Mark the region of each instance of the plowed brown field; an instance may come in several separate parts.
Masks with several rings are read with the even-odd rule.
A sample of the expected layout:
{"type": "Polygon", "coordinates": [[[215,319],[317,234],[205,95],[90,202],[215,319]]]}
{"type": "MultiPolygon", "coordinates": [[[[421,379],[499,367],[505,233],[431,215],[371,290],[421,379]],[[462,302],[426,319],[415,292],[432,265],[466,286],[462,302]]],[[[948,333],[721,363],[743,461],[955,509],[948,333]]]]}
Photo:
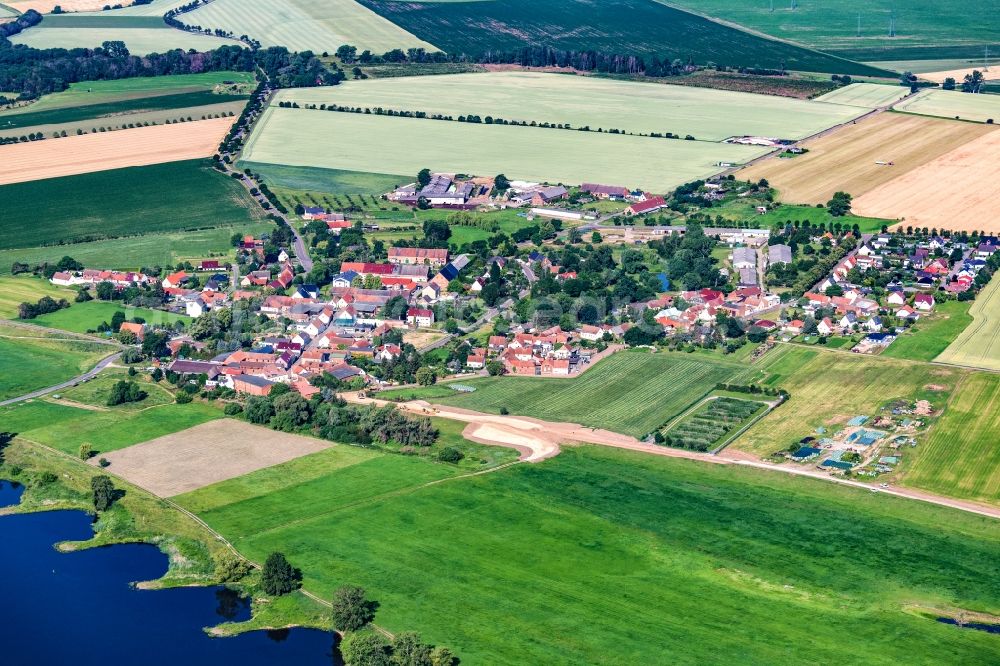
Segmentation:
{"type": "Polygon", "coordinates": [[[871,190],[854,201],[853,212],[860,215],[899,219],[906,225],[957,230],[1000,232],[1000,131],[989,131],[985,134],[891,181],[871,190]]]}
{"type": "Polygon", "coordinates": [[[195,122],[154,126],[100,133],[0,146],[0,185],[134,166],[138,166],[211,156],[234,122],[233,118],[220,118],[195,122]]]}
{"type": "Polygon", "coordinates": [[[764,160],[738,173],[739,177],[754,180],[765,178],[779,191],[781,200],[790,203],[811,204],[826,203],[835,191],[846,191],[858,197],[972,140],[992,132],[989,126],[933,118],[891,113],[881,113],[834,130],[824,136],[799,144],[811,152],[790,159],[772,158],[764,160]],[[879,161],[892,162],[894,166],[878,165],[879,161]]]}

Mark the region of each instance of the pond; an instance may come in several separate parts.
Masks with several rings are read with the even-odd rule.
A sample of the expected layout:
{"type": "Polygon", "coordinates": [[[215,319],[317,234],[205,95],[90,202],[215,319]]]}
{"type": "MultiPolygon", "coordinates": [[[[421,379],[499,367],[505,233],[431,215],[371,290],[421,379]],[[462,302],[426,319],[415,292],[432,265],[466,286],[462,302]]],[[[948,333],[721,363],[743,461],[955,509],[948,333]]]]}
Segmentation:
{"type": "MultiPolygon", "coordinates": [[[[52,546],[59,541],[88,539],[92,534],[90,516],[80,511],[55,511],[38,513],[0,516],[0,622],[4,662],[14,664],[76,664],[141,663],[145,666],[210,663],[327,665],[336,664],[332,633],[307,629],[252,632],[231,638],[211,638],[202,629],[226,621],[238,621],[250,618],[250,602],[225,587],[197,587],[150,591],[136,589],[131,583],[159,578],[167,568],[167,557],[154,546],[146,544],[117,545],[61,554],[52,546]]],[[[22,487],[0,480],[0,507],[17,503],[22,487]]]]}

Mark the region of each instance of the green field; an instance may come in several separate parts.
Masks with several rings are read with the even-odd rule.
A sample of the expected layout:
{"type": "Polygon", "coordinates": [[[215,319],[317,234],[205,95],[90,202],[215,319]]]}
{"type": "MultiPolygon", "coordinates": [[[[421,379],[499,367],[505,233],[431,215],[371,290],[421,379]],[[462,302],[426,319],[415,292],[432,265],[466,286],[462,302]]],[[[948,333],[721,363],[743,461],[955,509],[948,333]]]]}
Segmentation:
{"type": "Polygon", "coordinates": [[[724,396],[707,401],[662,432],[671,439],[670,445],[702,451],[708,451],[725,442],[726,438],[743,426],[755,415],[767,406],[762,402],[724,396]]]}
{"type": "Polygon", "coordinates": [[[216,0],[178,18],[185,24],[225,30],[237,35],[247,34],[265,47],[284,46],[294,51],[334,52],[342,43],[357,47],[359,53],[366,49],[379,54],[392,49],[423,48],[431,52],[438,49],[352,0],[285,0],[278,2],[270,0],[216,0]]]}
{"type": "MultiPolygon", "coordinates": [[[[825,50],[838,49],[881,48],[890,49],[902,47],[965,44],[978,45],[981,52],[983,43],[996,41],[1000,18],[991,11],[972,13],[968,11],[969,5],[958,0],[907,0],[903,2],[888,0],[816,0],[801,2],[791,11],[789,2],[774,2],[772,12],[768,0],[670,0],[670,4],[748,27],[779,38],[791,40],[825,50]],[[897,36],[890,39],[886,37],[891,9],[895,11],[897,36]],[[861,36],[858,37],[858,14],[861,18],[861,36]]],[[[991,5],[982,5],[983,9],[996,9],[991,5]]]]}
{"type": "Polygon", "coordinates": [[[71,307],[37,317],[32,322],[39,325],[79,333],[95,330],[102,322],[110,322],[116,310],[124,312],[128,321],[138,317],[144,319],[148,324],[165,326],[179,322],[187,323],[191,321],[190,317],[158,310],[128,306],[121,303],[98,301],[94,300],[83,303],[73,304],[71,307]]]}
{"type": "Polygon", "coordinates": [[[51,337],[34,337],[30,333],[24,334],[17,328],[0,325],[0,400],[14,397],[65,381],[90,369],[102,358],[115,352],[115,347],[79,340],[55,339],[51,337]]]}
{"type": "Polygon", "coordinates": [[[745,370],[743,366],[702,356],[665,353],[653,354],[643,351],[625,351],[606,358],[576,378],[558,379],[523,377],[498,377],[467,380],[462,383],[475,387],[477,391],[434,400],[440,403],[497,414],[502,406],[513,413],[554,421],[562,421],[603,428],[641,437],[658,428],[713,389],[716,383],[729,381],[745,370]]]}
{"type": "Polygon", "coordinates": [[[57,300],[64,298],[72,302],[76,295],[76,291],[68,288],[55,286],[46,280],[27,275],[11,276],[0,276],[0,319],[12,319],[16,317],[18,312],[18,306],[23,302],[36,302],[45,295],[57,300]]]}
{"type": "Polygon", "coordinates": [[[317,168],[289,166],[241,161],[237,164],[240,169],[249,168],[262,176],[269,187],[310,192],[341,194],[374,194],[379,195],[389,191],[400,185],[415,181],[415,175],[408,176],[317,168]]]}
{"type": "MultiPolygon", "coordinates": [[[[529,72],[499,72],[432,76],[418,86],[408,79],[354,80],[337,86],[283,90],[276,95],[273,102],[288,101],[306,104],[378,108],[457,116],[468,114],[539,123],[569,124],[574,128],[589,126],[592,130],[613,128],[633,133],[670,132],[682,136],[691,135],[700,140],[720,141],[733,136],[748,135],[800,139],[859,116],[863,111],[846,105],[705,88],[612,80],[603,78],[529,72]]],[[[890,86],[872,86],[881,90],[898,91],[890,86]]]]}
{"type": "Polygon", "coordinates": [[[207,228],[247,223],[261,218],[263,213],[242,186],[211,168],[207,160],[189,160],[149,166],[135,167],[0,186],[0,210],[5,211],[0,221],[0,248],[22,248],[106,237],[141,235],[145,233],[207,228]]]}
{"type": "Polygon", "coordinates": [[[105,453],[150,440],[154,438],[180,431],[223,416],[221,409],[205,403],[197,402],[186,404],[169,403],[144,409],[123,410],[116,408],[86,409],[39,400],[0,409],[0,417],[4,430],[17,433],[28,440],[46,445],[71,455],[77,455],[81,444],[91,444],[95,454],[105,453]]]}
{"type": "Polygon", "coordinates": [[[144,410],[150,408],[175,402],[175,396],[165,388],[165,382],[158,383],[145,379],[140,375],[133,378],[128,377],[125,370],[104,370],[100,375],[91,380],[60,392],[60,398],[74,402],[120,413],[124,413],[144,410]],[[121,380],[131,381],[138,384],[142,390],[147,393],[147,397],[137,402],[129,402],[107,408],[107,401],[114,385],[121,380]]]}
{"type": "Polygon", "coordinates": [[[8,116],[0,116],[0,132],[39,125],[62,124],[93,120],[99,124],[106,119],[115,122],[128,122],[133,120],[132,115],[138,112],[164,110],[175,111],[192,109],[186,113],[199,113],[192,108],[220,105],[229,102],[245,103],[246,96],[238,95],[223,95],[203,91],[160,96],[135,98],[114,102],[22,113],[8,116]]]}
{"type": "Polygon", "coordinates": [[[160,96],[215,91],[225,94],[236,94],[242,87],[254,85],[253,73],[224,71],[154,77],[141,77],[112,80],[90,81],[70,83],[67,90],[42,96],[37,102],[0,112],[0,119],[5,119],[9,116],[125,101],[160,96]],[[228,80],[234,84],[225,84],[228,80]]]}
{"type": "Polygon", "coordinates": [[[182,261],[194,262],[213,257],[231,260],[235,258],[235,253],[230,244],[230,238],[234,233],[258,235],[273,228],[270,223],[251,222],[246,224],[193,231],[155,233],[129,237],[54,246],[0,250],[0,275],[10,273],[12,262],[17,261],[33,265],[44,262],[55,262],[68,254],[88,267],[137,270],[143,267],[172,265],[182,261]]]}
{"type": "Polygon", "coordinates": [[[650,58],[692,60],[697,64],[712,62],[727,65],[862,75],[880,75],[880,70],[739,30],[651,0],[617,0],[613,2],[592,3],[585,0],[563,0],[540,3],[529,0],[495,0],[491,2],[438,5],[434,3],[419,4],[381,0],[359,0],[365,5],[422,39],[449,53],[462,53],[477,56],[491,50],[512,52],[522,47],[543,45],[562,50],[593,50],[650,58]]]}
{"type": "Polygon", "coordinates": [[[997,442],[1000,431],[1000,376],[987,373],[973,373],[961,383],[949,402],[944,413],[918,448],[912,464],[904,468],[903,483],[947,496],[972,499],[997,504],[1000,500],[1000,447],[997,442]]]}
{"type": "Polygon", "coordinates": [[[1000,280],[994,279],[980,293],[968,312],[973,320],[961,333],[935,360],[946,363],[1000,371],[1000,327],[997,322],[1000,311],[1000,280]]]}
{"type": "Polygon", "coordinates": [[[946,301],[937,304],[933,315],[923,315],[911,331],[902,335],[882,352],[882,356],[928,362],[933,360],[945,350],[969,325],[973,320],[969,313],[970,302],[946,301]]]}
{"type": "Polygon", "coordinates": [[[426,640],[454,647],[465,664],[662,664],[665,654],[678,663],[988,663],[1000,656],[995,638],[984,633],[947,627],[909,610],[912,606],[973,608],[988,612],[1000,611],[1000,580],[994,566],[1000,541],[995,523],[983,518],[807,479],[794,479],[754,470],[679,461],[591,447],[568,449],[545,463],[427,485],[444,474],[437,465],[338,448],[176,497],[257,562],[279,549],[304,572],[304,587],[326,599],[339,584],[361,584],[380,605],[376,621],[391,631],[416,628],[426,640]]]}
{"type": "Polygon", "coordinates": [[[894,399],[912,400],[926,398],[937,408],[941,407],[965,372],[944,367],[880,357],[862,356],[840,351],[828,351],[818,348],[783,344],[768,353],[757,365],[768,374],[767,384],[787,390],[791,399],[758,422],[734,442],[734,447],[765,456],[786,448],[803,437],[814,434],[817,427],[824,426],[828,429],[857,415],[874,413],[877,408],[894,399]],[[944,390],[929,390],[928,385],[941,386],[944,390]]]}
{"type": "Polygon", "coordinates": [[[1000,123],[1000,95],[974,94],[933,89],[923,91],[896,106],[896,111],[947,118],[956,118],[978,122],[986,122],[990,120],[1000,123]]]}
{"type": "Polygon", "coordinates": [[[815,102],[819,102],[871,109],[884,107],[900,99],[909,93],[909,88],[894,84],[890,85],[863,83],[855,83],[848,86],[842,87],[814,99],[815,102]]]}
{"type": "Polygon", "coordinates": [[[879,233],[883,226],[892,226],[897,221],[878,218],[863,217],[851,214],[835,217],[829,213],[828,209],[805,205],[785,203],[776,204],[763,215],[756,214],[755,207],[738,200],[734,206],[723,205],[717,208],[717,213],[729,219],[743,220],[752,217],[762,228],[772,228],[776,225],[797,222],[803,223],[807,221],[815,228],[824,223],[829,230],[834,224],[840,224],[849,228],[857,224],[861,233],[879,233]]]}
{"type": "Polygon", "coordinates": [[[504,173],[510,178],[574,184],[613,181],[658,192],[666,191],[680,184],[720,172],[719,161],[744,162],[766,153],[767,149],[694,141],[684,141],[551,129],[475,124],[273,107],[266,110],[241,154],[246,161],[392,174],[415,173],[426,166],[436,171],[490,175],[504,173]]]}
{"type": "MultiPolygon", "coordinates": [[[[152,53],[162,53],[175,49],[207,51],[226,45],[239,45],[237,41],[209,35],[198,34],[171,28],[160,21],[160,27],[130,27],[127,20],[119,25],[111,24],[110,19],[100,27],[86,27],[83,20],[78,28],[71,22],[64,22],[62,26],[49,28],[43,23],[10,37],[11,42],[39,49],[58,48],[97,48],[105,41],[123,41],[133,55],[146,55],[152,53]]],[[[90,17],[80,16],[81,19],[90,20],[90,17]]]]}

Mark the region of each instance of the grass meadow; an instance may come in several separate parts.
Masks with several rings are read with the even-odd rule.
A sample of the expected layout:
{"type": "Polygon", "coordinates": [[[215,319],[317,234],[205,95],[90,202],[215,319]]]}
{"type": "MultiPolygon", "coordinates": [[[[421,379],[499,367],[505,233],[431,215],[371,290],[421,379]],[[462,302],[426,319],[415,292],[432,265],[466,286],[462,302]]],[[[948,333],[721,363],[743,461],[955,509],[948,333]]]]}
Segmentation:
{"type": "Polygon", "coordinates": [[[768,414],[734,442],[735,447],[764,457],[814,433],[817,427],[843,423],[857,415],[871,415],[882,405],[894,399],[929,399],[936,408],[941,407],[965,373],[951,368],[882,357],[862,356],[840,351],[827,351],[818,348],[784,344],[767,353],[756,365],[769,376],[765,383],[788,390],[790,398],[782,407],[768,414]],[[928,385],[944,386],[943,390],[929,390],[928,385]]]}
{"type": "Polygon", "coordinates": [[[71,307],[37,317],[31,322],[42,326],[80,333],[95,329],[103,322],[110,322],[115,312],[124,312],[128,321],[138,317],[144,319],[147,323],[165,325],[180,322],[187,323],[191,321],[190,317],[158,310],[128,306],[121,303],[92,300],[84,303],[73,303],[71,307]]]}
{"type": "MultiPolygon", "coordinates": [[[[713,89],[536,72],[494,72],[434,76],[417,86],[408,79],[356,80],[329,87],[291,89],[278,92],[273,103],[290,100],[300,104],[320,104],[389,109],[457,116],[470,114],[521,121],[558,124],[568,123],[574,128],[589,126],[592,130],[613,128],[634,133],[668,132],[707,141],[720,141],[733,136],[750,135],[800,139],[859,116],[864,111],[846,105],[713,89]]],[[[881,90],[897,91],[890,86],[872,86],[881,90]]]]}
{"type": "Polygon", "coordinates": [[[994,42],[1000,25],[996,15],[990,12],[968,13],[967,5],[957,0],[908,0],[904,4],[887,0],[833,0],[799,3],[792,11],[788,2],[774,2],[772,12],[768,2],[735,0],[671,0],[670,4],[709,16],[731,22],[774,36],[826,50],[869,48],[882,48],[970,44],[981,45],[985,42],[994,42]],[[890,10],[895,10],[898,36],[886,40],[890,10]],[[857,36],[859,14],[861,19],[861,36],[857,36]]]}
{"type": "Polygon", "coordinates": [[[928,362],[938,357],[974,320],[969,313],[970,302],[946,301],[937,304],[933,314],[929,316],[925,315],[906,333],[897,338],[880,356],[928,362]]]}
{"type": "Polygon", "coordinates": [[[552,460],[471,477],[449,478],[443,466],[337,447],[293,462],[175,497],[257,562],[279,549],[304,573],[305,588],[327,599],[340,584],[361,584],[380,605],[375,621],[391,631],[417,628],[427,640],[455,648],[465,664],[659,663],[665,654],[683,654],[687,660],[750,663],[858,661],[873,664],[962,662],[987,663],[1000,654],[994,638],[983,632],[957,630],[906,610],[914,604],[1000,611],[1000,579],[995,567],[983,566],[996,558],[1000,534],[988,519],[815,481],[592,447],[569,448],[552,460]]]}
{"type": "Polygon", "coordinates": [[[991,120],[1000,123],[1000,95],[975,94],[933,89],[923,91],[896,106],[897,111],[927,116],[933,116],[985,123],[991,120]]]}
{"type": "MultiPolygon", "coordinates": [[[[244,224],[191,231],[165,232],[71,244],[43,246],[30,248],[0,250],[0,277],[10,272],[12,262],[17,261],[33,265],[45,262],[56,262],[67,254],[89,267],[136,270],[145,266],[175,264],[181,261],[197,262],[203,259],[221,256],[228,260],[235,259],[235,253],[230,244],[230,238],[235,233],[256,235],[272,229],[274,225],[264,222],[251,222],[244,224]]],[[[4,297],[0,293],[0,305],[4,297]]]]}
{"type": "MultiPolygon", "coordinates": [[[[48,336],[42,337],[24,336],[20,329],[0,325],[0,400],[14,397],[67,380],[90,369],[102,358],[114,352],[114,347],[80,340],[54,339],[48,336]]],[[[4,425],[0,429],[7,429],[4,425]]]]}
{"type": "Polygon", "coordinates": [[[265,112],[243,150],[242,159],[252,162],[395,174],[415,173],[426,166],[436,171],[483,174],[505,173],[510,178],[564,183],[599,182],[616,173],[616,180],[661,193],[683,183],[720,172],[719,161],[744,162],[766,153],[766,149],[698,141],[685,141],[541,128],[487,125],[298,109],[270,107],[265,112]]]}
{"type": "Polygon", "coordinates": [[[997,323],[1000,312],[1000,280],[994,279],[980,293],[967,312],[972,317],[972,321],[934,360],[945,363],[968,366],[989,370],[1000,371],[1000,327],[997,323]]]}
{"type": "Polygon", "coordinates": [[[186,229],[200,229],[252,222],[263,217],[253,200],[239,184],[212,169],[206,160],[188,160],[156,165],[120,169],[0,186],[0,208],[5,212],[0,221],[0,249],[19,248],[186,229]]]}
{"type": "Polygon", "coordinates": [[[947,496],[983,501],[995,504],[1000,502],[1000,446],[996,445],[1000,429],[1000,376],[988,373],[975,373],[969,375],[960,385],[948,403],[944,413],[934,426],[929,436],[922,441],[904,468],[903,484],[924,489],[947,496]]]}
{"type": "Polygon", "coordinates": [[[53,111],[83,106],[118,103],[128,100],[212,91],[228,94],[235,94],[247,86],[254,86],[253,74],[248,72],[222,71],[152,77],[141,77],[111,80],[76,82],[70,84],[66,90],[46,95],[28,105],[0,111],[0,119],[6,119],[10,116],[53,111]],[[228,80],[234,84],[225,84],[228,80]]]}
{"type": "Polygon", "coordinates": [[[336,194],[382,194],[399,186],[415,180],[415,175],[390,175],[378,173],[368,173],[346,170],[289,166],[241,161],[237,164],[240,169],[247,168],[262,175],[267,185],[277,192],[277,189],[295,191],[304,194],[310,192],[336,194]]]}
{"type": "Polygon", "coordinates": [[[588,49],[627,55],[655,56],[669,61],[675,58],[690,59],[699,64],[710,62],[728,65],[861,75],[879,75],[881,70],[740,30],[652,0],[622,0],[597,4],[580,0],[560,0],[541,4],[527,0],[498,0],[467,5],[468,12],[457,20],[454,5],[406,3],[389,0],[359,0],[363,4],[411,33],[449,53],[481,54],[490,50],[511,51],[527,46],[545,45],[559,50],[588,49]]]}
{"type": "Polygon", "coordinates": [[[42,400],[36,400],[0,409],[0,420],[5,431],[13,432],[28,440],[48,446],[73,456],[77,455],[81,444],[90,444],[96,454],[109,452],[183,430],[223,416],[222,410],[212,405],[200,402],[185,404],[172,403],[137,409],[105,408],[101,409],[83,408],[42,400]]]}
{"type": "Polygon", "coordinates": [[[624,351],[602,360],[578,377],[565,379],[522,377],[495,377],[469,380],[461,382],[477,388],[475,392],[459,394],[434,400],[439,403],[497,414],[502,407],[512,413],[554,421],[563,421],[607,429],[641,437],[655,430],[713,389],[716,383],[730,381],[744,371],[744,366],[707,357],[668,353],[651,354],[644,351],[624,351]]]}
{"type": "Polygon", "coordinates": [[[57,300],[64,298],[71,302],[77,294],[75,290],[54,285],[46,280],[29,275],[8,276],[0,276],[0,319],[12,319],[17,317],[19,305],[24,302],[36,302],[44,296],[49,296],[57,300]]]}
{"type": "Polygon", "coordinates": [[[293,51],[333,52],[343,43],[357,47],[359,53],[366,49],[379,54],[394,49],[423,48],[429,51],[439,50],[430,43],[423,41],[353,0],[293,0],[286,2],[275,2],[267,0],[217,0],[177,17],[186,24],[230,31],[237,35],[248,34],[265,46],[284,46],[293,51]]]}

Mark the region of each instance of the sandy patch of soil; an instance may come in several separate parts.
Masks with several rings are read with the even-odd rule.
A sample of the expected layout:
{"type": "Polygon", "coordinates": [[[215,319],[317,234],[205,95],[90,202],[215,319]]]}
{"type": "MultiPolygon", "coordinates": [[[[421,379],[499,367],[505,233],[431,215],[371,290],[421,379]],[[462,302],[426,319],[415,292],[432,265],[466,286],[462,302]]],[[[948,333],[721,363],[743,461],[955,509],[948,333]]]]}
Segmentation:
{"type": "Polygon", "coordinates": [[[161,497],[173,496],[281,463],[322,450],[334,445],[327,441],[281,432],[231,419],[220,419],[103,455],[111,464],[109,471],[161,497]]]}

